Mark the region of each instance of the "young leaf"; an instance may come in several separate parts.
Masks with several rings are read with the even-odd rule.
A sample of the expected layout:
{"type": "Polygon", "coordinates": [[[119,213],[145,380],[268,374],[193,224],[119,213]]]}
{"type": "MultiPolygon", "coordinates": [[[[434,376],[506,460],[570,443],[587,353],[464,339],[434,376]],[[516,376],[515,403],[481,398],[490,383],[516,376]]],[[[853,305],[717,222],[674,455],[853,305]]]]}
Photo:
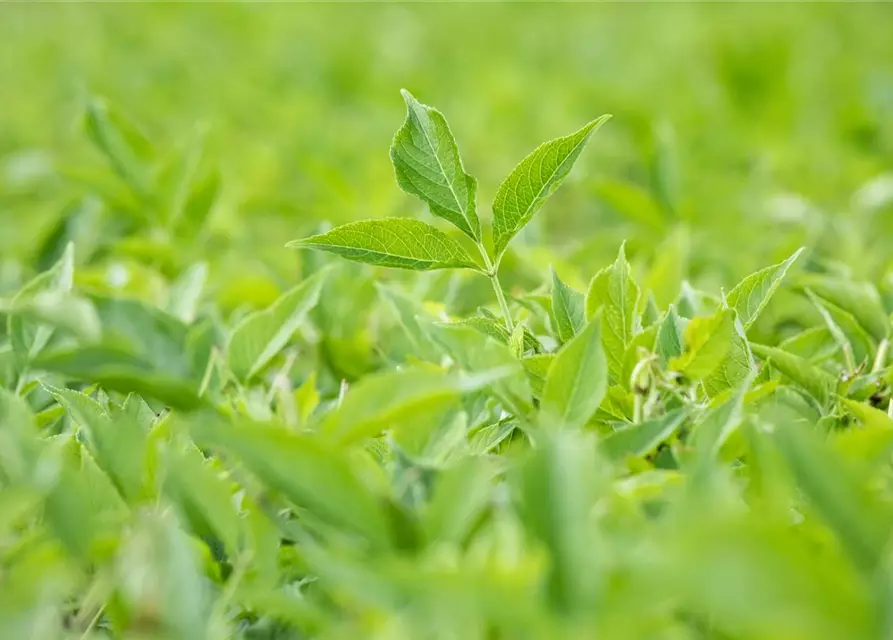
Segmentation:
{"type": "MultiPolygon", "coordinates": [[[[463,324],[469,326],[494,339],[504,344],[509,345],[512,336],[507,329],[504,321],[495,317],[482,315],[470,317],[454,324],[463,324]]],[[[538,353],[543,351],[543,346],[535,336],[525,327],[521,324],[518,324],[515,330],[523,332],[523,339],[522,352],[533,351],[538,353]]]]}
{"type": "Polygon", "coordinates": [[[586,319],[584,296],[567,285],[560,279],[556,271],[552,268],[552,314],[559,340],[563,343],[567,342],[584,327],[586,319]]]}
{"type": "Polygon", "coordinates": [[[637,311],[639,289],[630,274],[630,266],[626,259],[624,249],[621,245],[616,262],[599,272],[590,283],[585,302],[586,318],[592,318],[598,310],[602,309],[603,340],[610,373],[615,382],[621,382],[625,350],[640,327],[637,311]]]}
{"type": "Polygon", "coordinates": [[[247,316],[233,331],[227,350],[230,369],[239,380],[246,381],[259,373],[284,347],[318,301],[328,271],[322,271],[304,280],[301,284],[284,294],[266,309],[247,316]]]}
{"type": "Polygon", "coordinates": [[[678,317],[674,306],[671,305],[659,327],[655,343],[655,351],[665,367],[669,361],[682,355],[683,351],[682,339],[680,335],[678,317]]]}
{"type": "Polygon", "coordinates": [[[580,429],[585,425],[599,407],[607,389],[607,364],[602,343],[601,326],[601,316],[595,315],[583,330],[561,349],[550,368],[544,386],[541,401],[541,409],[545,420],[554,420],[557,426],[565,426],[572,429],[580,429]]]}
{"type": "Polygon", "coordinates": [[[476,212],[476,180],[465,172],[455,140],[444,116],[434,108],[421,104],[407,90],[401,90],[407,106],[407,119],[396,134],[391,146],[390,153],[399,186],[406,192],[419,198],[429,205],[432,214],[450,222],[474,240],[480,239],[480,225],[476,212]]]}
{"type": "Polygon", "coordinates": [[[590,137],[611,116],[603,115],[572,134],[543,144],[522,160],[498,188],[493,205],[493,225],[495,250],[497,262],[506,249],[510,240],[529,222],[551,193],[555,191],[569,173],[590,137]]]}
{"type": "Polygon", "coordinates": [[[699,381],[710,375],[722,362],[728,354],[734,333],[734,310],[726,308],[709,317],[698,317],[689,322],[684,333],[686,351],[680,356],[669,361],[671,368],[682,373],[691,380],[699,381]]]}
{"type": "Polygon", "coordinates": [[[784,261],[778,264],[760,270],[744,278],[726,297],[727,305],[736,310],[745,330],[749,328],[757,319],[764,309],[779,286],[790,267],[805,249],[801,248],[784,261]]]}
{"type": "Polygon", "coordinates": [[[727,355],[716,368],[702,382],[707,395],[712,398],[723,392],[737,387],[754,369],[753,356],[746,338],[743,333],[743,328],[736,321],[733,334],[727,355]]]}
{"type": "Polygon", "coordinates": [[[292,248],[305,248],[333,253],[349,260],[380,266],[416,270],[426,270],[460,268],[480,269],[462,245],[436,228],[424,222],[407,218],[386,218],[384,219],[366,220],[344,224],[326,233],[290,242],[286,246],[292,248]]]}

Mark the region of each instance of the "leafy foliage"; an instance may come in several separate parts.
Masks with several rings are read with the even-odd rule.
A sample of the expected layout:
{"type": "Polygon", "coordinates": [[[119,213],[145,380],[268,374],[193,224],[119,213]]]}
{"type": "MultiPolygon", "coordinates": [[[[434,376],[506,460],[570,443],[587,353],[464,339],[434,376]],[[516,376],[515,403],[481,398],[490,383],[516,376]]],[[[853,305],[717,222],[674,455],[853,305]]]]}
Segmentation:
{"type": "MultiPolygon", "coordinates": [[[[708,112],[666,106],[669,122],[636,120],[634,84],[660,85],[629,64],[630,79],[597,99],[630,103],[595,137],[605,117],[534,150],[499,185],[499,139],[510,122],[513,154],[553,124],[593,115],[547,113],[543,127],[509,100],[514,83],[525,87],[526,101],[567,106],[535,68],[486,80],[518,117],[461,121],[483,194],[496,194],[488,217],[444,115],[404,92],[406,119],[392,140],[391,161],[369,152],[352,114],[373,111],[350,101],[362,79],[336,57],[328,62],[334,103],[283,178],[257,154],[232,165],[203,126],[169,146],[108,100],[85,97],[81,134],[93,150],[52,166],[46,193],[65,195],[57,219],[0,263],[0,636],[12,638],[817,638],[882,638],[889,634],[893,373],[890,350],[889,203],[882,180],[857,191],[846,226],[803,203],[763,199],[776,182],[795,189],[825,156],[786,145],[758,158],[736,151],[791,131],[770,69],[799,60],[796,46],[827,41],[822,30],[781,40],[772,32],[741,49],[697,40],[724,81],[704,91],[720,116],[741,109],[728,131],[708,112]],[[423,203],[428,221],[405,215],[396,185],[423,203]],[[736,180],[748,183],[740,202],[726,190],[736,180]],[[545,90],[529,92],[526,80],[538,76],[545,90]],[[364,170],[385,186],[371,190],[364,170]]],[[[883,90],[864,100],[853,82],[848,92],[830,92],[803,116],[813,144],[839,153],[817,192],[881,165],[889,146],[881,120],[883,90]],[[811,130],[839,120],[841,141],[811,130]]],[[[43,191],[15,191],[21,167],[12,162],[0,172],[0,205],[45,222],[43,191]]],[[[269,105],[253,101],[240,123],[281,124],[317,115],[317,103],[269,105]]],[[[283,61],[272,70],[280,84],[315,64],[308,48],[296,70],[283,61]]],[[[637,11],[635,33],[648,30],[665,8],[637,11]]],[[[600,77],[584,47],[566,62],[600,77]]],[[[388,132],[369,136],[382,147],[400,118],[392,99],[388,132]]],[[[477,33],[478,23],[442,13],[443,22],[477,33]]],[[[422,37],[415,56],[441,50],[438,38],[422,37]]],[[[512,18],[525,25],[548,9],[532,6],[512,18]]],[[[811,81],[808,73],[782,91],[796,97],[811,81]]],[[[841,73],[837,53],[818,74],[841,73]]],[[[332,39],[363,35],[347,23],[332,39]]],[[[483,77],[469,65],[454,81],[483,77]]],[[[568,9],[586,27],[590,10],[568,9]]],[[[28,216],[18,216],[14,229],[33,229],[28,216]]],[[[871,26],[841,12],[847,26],[871,26]]]]}

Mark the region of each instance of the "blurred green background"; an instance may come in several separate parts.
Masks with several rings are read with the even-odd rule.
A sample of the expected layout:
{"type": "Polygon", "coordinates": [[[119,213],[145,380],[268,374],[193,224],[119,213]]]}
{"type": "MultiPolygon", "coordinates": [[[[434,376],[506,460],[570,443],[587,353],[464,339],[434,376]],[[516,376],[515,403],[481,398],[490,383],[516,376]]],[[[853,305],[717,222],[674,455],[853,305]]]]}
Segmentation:
{"type": "MultiPolygon", "coordinates": [[[[319,223],[392,215],[419,215],[419,205],[396,186],[388,156],[389,141],[404,118],[401,86],[445,113],[459,142],[468,171],[480,179],[480,208],[486,214],[498,183],[538,143],[569,132],[604,112],[615,117],[597,136],[568,183],[525,233],[517,262],[537,267],[565,260],[585,279],[612,257],[623,238],[640,272],[659,258],[680,263],[678,276],[715,290],[807,243],[830,262],[880,282],[887,276],[890,182],[882,179],[893,163],[893,6],[882,4],[301,4],[16,4],[0,5],[0,88],[0,245],[3,287],[11,287],[46,250],[47,240],[91,191],[90,181],[70,179],[71,171],[109,171],[78,125],[86,94],[100,95],[141,126],[160,154],[179,149],[199,127],[209,127],[206,161],[222,169],[222,192],[204,234],[177,238],[169,249],[185,264],[200,257],[212,261],[212,279],[254,278],[244,286],[274,292],[297,258],[281,244],[314,231],[319,223]]],[[[101,219],[100,243],[116,234],[112,210],[101,219]]],[[[146,228],[122,233],[156,238],[146,228]]],[[[165,268],[143,259],[145,268],[165,268]]]]}

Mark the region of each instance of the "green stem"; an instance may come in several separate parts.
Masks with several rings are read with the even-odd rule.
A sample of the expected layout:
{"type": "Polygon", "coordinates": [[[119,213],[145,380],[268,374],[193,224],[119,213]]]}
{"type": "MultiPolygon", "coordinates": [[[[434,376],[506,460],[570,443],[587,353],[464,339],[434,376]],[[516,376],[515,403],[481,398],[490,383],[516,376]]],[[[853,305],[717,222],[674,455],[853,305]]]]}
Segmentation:
{"type": "Polygon", "coordinates": [[[497,274],[498,267],[494,266],[483,243],[479,242],[477,245],[485,264],[486,274],[490,280],[505,319],[506,326],[510,334],[514,331],[514,325],[509,308],[497,274]]]}

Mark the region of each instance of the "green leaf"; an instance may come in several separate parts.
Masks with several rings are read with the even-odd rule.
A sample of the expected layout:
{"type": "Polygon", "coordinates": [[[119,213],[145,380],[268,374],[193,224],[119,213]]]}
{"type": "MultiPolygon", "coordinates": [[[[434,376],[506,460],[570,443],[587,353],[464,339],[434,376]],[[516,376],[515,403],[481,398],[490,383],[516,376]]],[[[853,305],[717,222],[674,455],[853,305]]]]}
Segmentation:
{"type": "Polygon", "coordinates": [[[290,248],[305,248],[333,253],[349,260],[380,266],[423,271],[427,270],[461,268],[480,269],[462,245],[436,228],[421,221],[405,218],[386,218],[354,222],[342,225],[326,233],[290,242],[286,246],[290,248]]]}
{"type": "Polygon", "coordinates": [[[246,381],[260,373],[269,362],[283,349],[310,312],[317,304],[327,273],[323,271],[313,275],[291,290],[281,296],[268,308],[248,315],[233,331],[227,349],[227,356],[230,369],[239,380],[246,381]]]}
{"type": "MultiPolygon", "coordinates": [[[[23,337],[22,325],[17,321],[33,325],[39,331],[58,329],[65,331],[85,342],[94,342],[100,339],[102,331],[100,320],[95,308],[89,300],[71,294],[52,291],[42,291],[31,297],[6,304],[0,299],[0,312],[16,318],[11,324],[17,336],[13,343],[19,345],[23,355],[28,339],[23,337]]],[[[35,343],[39,345],[44,340],[35,340],[27,350],[32,356],[35,343]]]]}
{"type": "Polygon", "coordinates": [[[362,535],[379,548],[386,548],[390,542],[389,524],[378,499],[366,486],[347,457],[333,450],[318,438],[287,432],[279,428],[257,424],[230,425],[215,421],[196,421],[193,425],[193,433],[197,443],[203,446],[222,447],[241,460],[248,469],[270,488],[279,491],[296,505],[305,509],[326,521],[362,535]]]}
{"type": "Polygon", "coordinates": [[[450,222],[474,240],[478,240],[481,234],[479,221],[476,212],[476,180],[465,172],[457,145],[447,122],[443,115],[434,108],[421,104],[407,90],[401,90],[407,106],[407,119],[396,134],[391,146],[390,153],[399,186],[406,192],[419,198],[429,205],[432,214],[450,222]]]}
{"type": "Polygon", "coordinates": [[[797,285],[801,288],[808,288],[821,299],[832,304],[853,316],[857,321],[875,340],[879,341],[887,337],[890,331],[890,320],[876,289],[871,284],[815,275],[805,275],[797,278],[797,285]]]}
{"type": "MultiPolygon", "coordinates": [[[[39,274],[18,291],[11,301],[9,306],[13,309],[27,304],[40,293],[45,292],[60,294],[69,294],[73,288],[74,266],[74,245],[69,242],[58,261],[46,271],[39,274]]],[[[8,317],[7,328],[11,345],[21,368],[43,350],[52,336],[54,330],[50,326],[28,322],[26,318],[17,314],[13,314],[8,317]]]]}
{"type": "Polygon", "coordinates": [[[172,509],[145,510],[132,524],[128,536],[121,541],[117,569],[124,577],[119,584],[120,595],[136,619],[145,619],[150,616],[161,637],[182,639],[208,637],[211,615],[211,602],[210,583],[201,571],[201,552],[204,546],[187,536],[172,509]],[[136,572],[140,579],[127,579],[136,572]]]}
{"type": "Polygon", "coordinates": [[[547,587],[550,601],[559,611],[572,612],[590,604],[598,573],[592,565],[592,555],[589,551],[592,540],[590,512],[597,487],[597,480],[593,471],[597,463],[591,444],[591,439],[578,432],[562,431],[548,434],[521,470],[519,484],[522,500],[522,516],[529,533],[544,545],[550,557],[547,587]]]}
{"type": "Polygon", "coordinates": [[[589,123],[573,134],[544,143],[522,160],[498,188],[493,205],[493,224],[495,251],[497,262],[512,239],[532,218],[552,192],[556,190],[569,173],[590,137],[611,116],[605,115],[589,123]]]}
{"type": "Polygon", "coordinates": [[[707,395],[712,398],[730,389],[736,388],[754,369],[753,356],[746,338],[743,333],[743,329],[737,321],[734,326],[734,331],[727,355],[716,369],[702,381],[707,395]]]}
{"type": "MultiPolygon", "coordinates": [[[[467,325],[496,340],[503,344],[509,345],[512,337],[505,325],[504,320],[489,316],[482,315],[471,317],[456,323],[467,325]]],[[[522,352],[533,351],[537,353],[543,351],[543,347],[537,338],[525,327],[521,324],[517,324],[514,330],[523,332],[523,339],[522,352]]]]}
{"type": "Polygon", "coordinates": [[[110,477],[121,494],[128,502],[133,503],[143,496],[143,478],[145,467],[146,431],[127,415],[123,414],[116,416],[114,422],[96,400],[76,391],[43,385],[90,434],[89,440],[97,463],[110,477]]]}
{"type": "Polygon", "coordinates": [[[547,375],[550,368],[555,359],[555,354],[551,353],[543,353],[523,357],[521,361],[527,374],[533,394],[537,399],[541,396],[547,375]]]}
{"type": "Polygon", "coordinates": [[[240,550],[241,523],[233,505],[233,496],[226,479],[222,477],[193,445],[189,444],[181,449],[171,451],[165,468],[166,472],[164,477],[165,491],[178,502],[186,517],[193,524],[193,528],[199,536],[211,533],[222,542],[230,558],[235,560],[240,550]]]}
{"type": "Polygon", "coordinates": [[[749,328],[757,319],[767,305],[791,266],[805,249],[801,248],[784,261],[778,264],[760,270],[744,278],[726,297],[727,305],[736,310],[745,330],[749,328]]]}
{"type": "Polygon", "coordinates": [[[527,419],[532,413],[532,398],[530,386],[523,366],[507,347],[469,327],[453,324],[439,324],[432,327],[432,337],[455,361],[462,369],[471,373],[478,373],[506,369],[509,373],[505,376],[493,381],[488,389],[504,404],[505,409],[521,419],[527,419]]]}
{"type": "Polygon", "coordinates": [[[607,364],[602,343],[601,326],[601,316],[597,315],[589,321],[584,329],[561,349],[552,364],[547,375],[541,399],[541,409],[544,419],[556,421],[556,426],[565,426],[572,429],[581,429],[596,411],[604,398],[608,383],[607,364]]]}
{"type": "Polygon", "coordinates": [[[103,100],[91,97],[87,102],[84,115],[84,128],[89,139],[105,156],[115,173],[140,197],[147,198],[150,194],[150,180],[147,162],[151,155],[151,148],[148,141],[139,130],[103,100]]]}
{"type": "Polygon", "coordinates": [[[323,424],[323,432],[327,439],[341,447],[375,436],[388,429],[423,421],[422,416],[441,413],[457,400],[462,387],[458,378],[435,369],[419,367],[410,367],[402,370],[389,371],[363,378],[347,392],[339,408],[327,417],[323,424]]]}
{"type": "Polygon", "coordinates": [[[805,291],[810,300],[819,312],[828,330],[840,348],[844,350],[849,350],[856,363],[864,362],[874,357],[876,347],[872,339],[851,314],[831,303],[823,300],[814,294],[808,287],[805,291]]]}
{"type": "Polygon", "coordinates": [[[602,270],[592,279],[585,300],[586,318],[592,318],[601,308],[603,341],[610,373],[614,382],[621,382],[625,351],[639,329],[639,319],[637,310],[639,290],[630,273],[630,266],[626,259],[624,247],[621,246],[616,261],[609,267],[602,270]]]}
{"type": "Polygon", "coordinates": [[[775,430],[775,438],[782,453],[799,486],[816,512],[837,535],[845,552],[849,554],[858,567],[872,576],[883,561],[888,544],[893,517],[887,505],[881,503],[863,486],[864,480],[853,469],[844,464],[815,433],[795,424],[789,424],[775,430]]]}
{"type": "Polygon", "coordinates": [[[183,272],[171,286],[168,297],[167,312],[186,323],[192,323],[195,318],[203,290],[207,281],[209,272],[207,263],[199,262],[191,266],[183,272]]]}
{"type": "Polygon", "coordinates": [[[705,459],[715,457],[733,432],[740,424],[743,417],[743,409],[746,393],[750,388],[754,375],[750,374],[732,396],[718,406],[712,407],[694,427],[691,438],[692,444],[705,459]]]}
{"type": "Polygon", "coordinates": [[[670,438],[679,428],[687,415],[687,410],[679,409],[660,417],[637,424],[623,427],[605,436],[599,443],[599,450],[610,459],[619,461],[629,456],[644,456],[654,451],[660,443],[670,438]]]}
{"type": "Polygon", "coordinates": [[[679,319],[675,309],[675,306],[671,305],[659,327],[655,344],[655,352],[659,356],[661,363],[665,366],[673,359],[682,355],[683,351],[682,339],[679,329],[679,319]]]}
{"type": "Polygon", "coordinates": [[[427,328],[431,323],[430,319],[416,302],[410,299],[390,286],[376,283],[376,287],[382,298],[388,302],[413,346],[414,355],[426,361],[439,363],[441,355],[432,343],[427,328]]]}
{"type": "Polygon", "coordinates": [[[673,370],[680,371],[691,380],[699,381],[709,376],[723,361],[729,352],[734,332],[735,311],[727,308],[721,310],[712,316],[694,318],[688,324],[684,332],[685,352],[680,356],[671,360],[670,365],[673,370]]]}
{"type": "Polygon", "coordinates": [[[752,343],[751,348],[754,354],[764,360],[770,360],[772,366],[783,374],[816,400],[822,406],[826,406],[836,383],[835,379],[825,371],[814,366],[804,359],[784,351],[780,349],[752,343]]]}
{"type": "Polygon", "coordinates": [[[151,363],[120,348],[102,345],[89,345],[84,347],[56,350],[43,354],[34,360],[33,365],[35,369],[58,373],[74,379],[97,384],[107,389],[128,393],[133,392],[143,396],[157,399],[173,407],[188,410],[199,408],[203,404],[198,395],[199,381],[193,378],[184,378],[167,371],[160,371],[151,363]]]}
{"type": "Polygon", "coordinates": [[[430,541],[446,542],[456,544],[460,544],[474,524],[476,519],[485,507],[492,491],[491,480],[493,476],[492,466],[485,458],[477,457],[464,458],[455,466],[441,473],[434,488],[433,496],[424,513],[423,526],[430,541]]]}
{"type": "Polygon", "coordinates": [[[847,429],[835,432],[830,439],[833,448],[845,458],[870,470],[883,465],[888,465],[893,447],[893,420],[883,411],[864,403],[848,399],[840,399],[843,405],[862,425],[852,425],[847,429]]]}
{"type": "Polygon", "coordinates": [[[567,342],[582,329],[586,322],[585,303],[584,295],[576,291],[561,281],[556,271],[552,268],[552,303],[551,307],[557,333],[561,343],[567,342]]]}

